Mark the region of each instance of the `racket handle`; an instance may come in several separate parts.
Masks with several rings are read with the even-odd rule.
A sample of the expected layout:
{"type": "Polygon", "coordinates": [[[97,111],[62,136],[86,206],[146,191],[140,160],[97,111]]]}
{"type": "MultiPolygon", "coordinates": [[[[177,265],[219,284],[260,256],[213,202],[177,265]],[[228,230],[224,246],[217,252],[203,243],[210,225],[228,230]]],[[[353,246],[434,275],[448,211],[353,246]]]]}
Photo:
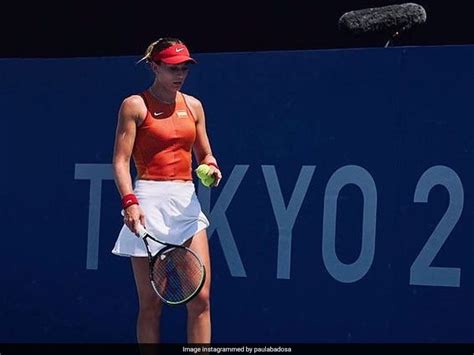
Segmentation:
{"type": "Polygon", "coordinates": [[[146,230],[142,224],[140,223],[139,222],[137,229],[138,235],[141,239],[146,238],[144,237],[148,234],[146,230]]]}

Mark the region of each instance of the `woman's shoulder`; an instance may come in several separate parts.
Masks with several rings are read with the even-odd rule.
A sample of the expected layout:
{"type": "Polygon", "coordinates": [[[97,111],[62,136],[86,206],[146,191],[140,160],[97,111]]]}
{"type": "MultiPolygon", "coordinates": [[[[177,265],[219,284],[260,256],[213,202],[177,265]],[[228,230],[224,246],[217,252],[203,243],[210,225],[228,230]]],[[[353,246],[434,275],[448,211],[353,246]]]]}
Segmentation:
{"type": "Polygon", "coordinates": [[[195,109],[198,109],[203,106],[202,105],[201,101],[197,98],[191,95],[187,94],[181,92],[181,93],[186,101],[187,104],[195,109]]]}
{"type": "Polygon", "coordinates": [[[145,105],[144,99],[143,99],[142,95],[138,94],[134,94],[124,98],[122,102],[122,105],[131,108],[139,108],[145,105]]]}
{"type": "Polygon", "coordinates": [[[137,119],[142,120],[146,115],[147,110],[146,105],[142,96],[138,94],[134,94],[124,98],[121,105],[120,110],[123,115],[130,117],[139,118],[137,119]]]}

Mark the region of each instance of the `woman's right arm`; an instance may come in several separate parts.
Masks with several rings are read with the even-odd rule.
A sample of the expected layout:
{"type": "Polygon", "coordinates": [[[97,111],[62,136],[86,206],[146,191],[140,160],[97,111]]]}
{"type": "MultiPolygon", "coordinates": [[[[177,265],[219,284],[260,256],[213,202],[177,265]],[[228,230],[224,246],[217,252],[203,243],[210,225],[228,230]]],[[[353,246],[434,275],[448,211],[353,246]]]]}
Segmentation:
{"type": "MultiPolygon", "coordinates": [[[[115,139],[113,158],[113,170],[115,182],[121,198],[126,195],[133,194],[133,187],[130,169],[130,163],[138,125],[144,118],[146,114],[146,108],[141,97],[134,95],[127,98],[123,101],[119,110],[115,139]]],[[[131,231],[136,234],[139,221],[144,226],[144,214],[139,205],[135,204],[130,206],[124,210],[124,222],[131,231]]]]}

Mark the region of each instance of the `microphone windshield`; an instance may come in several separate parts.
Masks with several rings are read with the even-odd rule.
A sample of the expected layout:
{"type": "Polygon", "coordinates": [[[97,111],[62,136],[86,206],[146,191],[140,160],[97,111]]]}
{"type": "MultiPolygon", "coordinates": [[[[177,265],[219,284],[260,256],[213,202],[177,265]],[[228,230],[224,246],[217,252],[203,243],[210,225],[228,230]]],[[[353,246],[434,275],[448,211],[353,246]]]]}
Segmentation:
{"type": "Polygon", "coordinates": [[[381,7],[363,9],[348,12],[341,16],[339,20],[339,30],[356,34],[373,33],[389,34],[392,35],[396,32],[401,32],[407,30],[416,25],[425,23],[427,15],[425,9],[420,5],[412,3],[385,6],[381,7]]]}

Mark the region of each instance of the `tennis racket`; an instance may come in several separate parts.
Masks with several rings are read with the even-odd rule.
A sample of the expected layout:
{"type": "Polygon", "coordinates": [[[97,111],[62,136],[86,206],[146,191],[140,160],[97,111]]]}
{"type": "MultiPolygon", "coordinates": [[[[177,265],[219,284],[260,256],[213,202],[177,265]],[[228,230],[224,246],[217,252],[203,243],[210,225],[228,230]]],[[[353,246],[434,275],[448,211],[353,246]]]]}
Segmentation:
{"type": "Polygon", "coordinates": [[[164,242],[151,235],[141,224],[138,228],[139,237],[143,240],[147,251],[149,264],[149,275],[151,284],[154,290],[157,294],[166,304],[173,305],[178,305],[187,303],[197,295],[204,285],[206,274],[205,267],[198,254],[189,248],[179,245],[175,245],[164,242]],[[148,241],[148,239],[152,240],[165,246],[156,255],[152,255],[148,241]]]}

